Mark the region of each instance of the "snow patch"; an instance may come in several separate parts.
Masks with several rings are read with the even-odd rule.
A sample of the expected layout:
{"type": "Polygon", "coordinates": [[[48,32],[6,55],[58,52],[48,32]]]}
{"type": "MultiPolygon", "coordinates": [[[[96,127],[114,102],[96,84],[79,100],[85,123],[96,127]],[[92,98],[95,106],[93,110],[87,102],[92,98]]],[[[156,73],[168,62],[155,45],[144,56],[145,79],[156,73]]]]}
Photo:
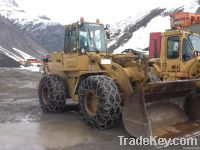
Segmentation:
{"type": "Polygon", "coordinates": [[[145,3],[144,9],[142,10],[132,10],[137,12],[137,14],[133,12],[134,16],[128,18],[118,22],[116,24],[112,25],[111,26],[111,31],[113,35],[118,33],[118,35],[114,37],[114,39],[108,43],[108,47],[112,46],[113,45],[118,42],[118,39],[125,33],[126,29],[130,27],[130,25],[134,25],[135,24],[142,18],[152,10],[156,8],[165,9],[165,11],[161,14],[162,15],[152,19],[147,25],[146,27],[143,27],[133,33],[131,39],[126,43],[114,50],[114,53],[120,53],[126,49],[130,48],[136,50],[141,51],[146,48],[149,47],[149,41],[150,33],[153,32],[163,32],[167,29],[170,29],[170,19],[169,17],[164,15],[166,13],[173,12],[173,11],[178,9],[179,8],[183,8],[185,12],[195,13],[197,9],[198,9],[200,5],[198,4],[197,0],[190,0],[192,1],[186,0],[166,1],[164,6],[162,0],[157,0],[147,1],[141,0],[141,1],[136,4],[139,5],[143,3],[141,2],[145,3]],[[144,10],[146,12],[142,12],[144,10]],[[143,13],[139,13],[140,11],[143,13]]]}
{"type": "Polygon", "coordinates": [[[143,27],[138,30],[132,34],[132,38],[124,45],[123,45],[115,50],[114,53],[120,53],[126,49],[131,48],[135,50],[141,51],[149,46],[149,41],[150,33],[153,32],[164,32],[165,30],[170,28],[170,19],[167,15],[166,17],[159,16],[153,19],[152,19],[150,23],[148,23],[146,27],[143,27]]]}
{"type": "Polygon", "coordinates": [[[13,48],[13,50],[15,50],[18,54],[22,56],[25,61],[28,59],[35,59],[35,58],[24,52],[16,48],[13,48]]]}
{"type": "MultiPolygon", "coordinates": [[[[18,62],[27,61],[27,59],[35,59],[35,58],[18,49],[17,48],[13,48],[13,49],[17,54],[21,56],[22,57],[20,57],[4,48],[1,46],[0,47],[0,51],[3,55],[4,54],[14,60],[18,62]]],[[[34,63],[30,65],[31,66],[26,67],[22,65],[20,67],[21,69],[30,71],[35,72],[40,72],[41,68],[40,70],[40,65],[36,64],[38,63],[34,63]]]]}
{"type": "Polygon", "coordinates": [[[32,65],[28,67],[25,67],[21,65],[20,68],[20,69],[25,70],[27,70],[33,72],[41,72],[41,67],[36,65],[32,65]]]}
{"type": "Polygon", "coordinates": [[[58,23],[53,21],[49,19],[47,19],[43,17],[40,17],[43,15],[37,15],[30,13],[27,12],[21,9],[20,8],[17,3],[13,0],[0,0],[0,15],[1,15],[17,24],[21,25],[22,30],[25,26],[32,25],[39,25],[37,28],[41,30],[47,27],[48,26],[52,26],[58,24],[58,23]],[[41,24],[40,26],[39,24],[41,24]]]}
{"type": "Polygon", "coordinates": [[[25,60],[23,58],[18,56],[14,54],[8,50],[4,48],[1,46],[0,47],[0,51],[4,54],[11,58],[12,59],[13,59],[18,62],[21,61],[25,60]]]}

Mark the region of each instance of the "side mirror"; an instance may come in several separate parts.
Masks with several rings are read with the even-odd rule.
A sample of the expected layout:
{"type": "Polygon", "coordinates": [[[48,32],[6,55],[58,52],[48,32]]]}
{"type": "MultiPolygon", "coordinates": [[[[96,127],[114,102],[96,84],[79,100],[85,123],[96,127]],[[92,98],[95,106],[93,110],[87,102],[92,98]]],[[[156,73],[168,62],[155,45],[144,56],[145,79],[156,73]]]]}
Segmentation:
{"type": "Polygon", "coordinates": [[[107,40],[108,39],[110,39],[110,26],[111,25],[107,24],[105,30],[107,40]]]}
{"type": "Polygon", "coordinates": [[[109,39],[110,39],[110,30],[108,31],[106,31],[106,38],[109,39]]]}
{"type": "Polygon", "coordinates": [[[81,21],[77,21],[77,25],[80,27],[83,25],[81,21]]]}
{"type": "Polygon", "coordinates": [[[200,51],[196,50],[194,50],[193,56],[195,57],[200,55],[200,51]]]}
{"type": "Polygon", "coordinates": [[[106,29],[110,29],[110,24],[106,24],[106,29]]]}

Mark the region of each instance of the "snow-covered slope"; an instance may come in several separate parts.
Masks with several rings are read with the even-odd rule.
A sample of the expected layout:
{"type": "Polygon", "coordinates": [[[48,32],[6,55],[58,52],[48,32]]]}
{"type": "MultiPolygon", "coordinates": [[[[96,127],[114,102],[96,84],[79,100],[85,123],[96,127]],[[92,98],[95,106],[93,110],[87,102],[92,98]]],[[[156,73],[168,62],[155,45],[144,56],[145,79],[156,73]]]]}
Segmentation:
{"type": "Polygon", "coordinates": [[[40,29],[40,30],[45,28],[46,26],[51,25],[55,25],[59,23],[55,22],[54,22],[51,20],[46,16],[38,16],[28,13],[21,9],[20,8],[15,0],[0,0],[0,14],[6,18],[13,21],[18,24],[22,26],[20,27],[23,28],[30,24],[36,25],[38,24],[42,24],[36,28],[37,30],[40,29]]]}
{"type": "Polygon", "coordinates": [[[153,0],[149,1],[146,1],[145,5],[149,6],[144,10],[138,11],[134,13],[134,9],[133,11],[133,15],[132,16],[120,21],[115,24],[111,25],[111,39],[108,44],[109,49],[113,51],[114,49],[114,53],[119,53],[125,49],[130,48],[137,50],[142,50],[147,48],[149,44],[149,36],[150,32],[162,32],[170,28],[170,21],[169,14],[170,14],[176,11],[185,11],[195,13],[199,7],[199,4],[197,0],[182,0],[170,1],[166,1],[165,0],[164,5],[162,0],[153,0]]]}
{"type": "Polygon", "coordinates": [[[22,61],[26,61],[28,59],[36,59],[32,56],[31,56],[28,54],[16,48],[11,48],[17,53],[12,53],[12,52],[6,49],[1,46],[0,47],[0,53],[1,53],[9,57],[18,62],[22,61]]]}
{"type": "Polygon", "coordinates": [[[142,50],[148,47],[149,45],[149,37],[151,32],[164,32],[165,30],[170,28],[170,20],[168,16],[162,17],[163,16],[158,16],[154,18],[144,27],[144,26],[139,29],[133,33],[131,38],[130,38],[128,42],[123,45],[122,45],[116,49],[115,49],[114,53],[119,53],[125,49],[131,48],[137,50],[142,50]],[[161,22],[162,24],[162,25],[160,24],[161,22]]]}
{"type": "Polygon", "coordinates": [[[11,21],[21,30],[29,35],[30,37],[47,50],[58,50],[62,48],[63,46],[63,39],[64,29],[62,25],[58,23],[53,21],[45,15],[37,15],[29,13],[20,8],[15,0],[0,0],[0,15],[11,21]]]}
{"type": "Polygon", "coordinates": [[[0,46],[4,47],[6,49],[12,53],[16,53],[17,52],[13,50],[13,46],[14,47],[23,51],[28,54],[37,58],[41,58],[43,53],[44,53],[44,48],[33,40],[28,34],[24,32],[15,25],[9,20],[4,18],[5,17],[0,16],[0,46]]]}
{"type": "Polygon", "coordinates": [[[5,55],[18,62],[25,60],[21,57],[13,53],[6,49],[1,46],[0,47],[0,52],[5,55]]]}
{"type": "Polygon", "coordinates": [[[27,61],[27,59],[35,59],[35,58],[24,52],[16,48],[13,48],[13,50],[17,53],[14,53],[6,49],[1,46],[0,47],[0,67],[20,67],[22,69],[31,71],[35,72],[39,72],[40,71],[40,67],[36,64],[31,64],[31,65],[26,67],[22,65],[20,65],[20,61],[21,62],[27,61]]]}
{"type": "Polygon", "coordinates": [[[19,61],[16,61],[20,58],[17,56],[17,58],[14,54],[13,56],[12,53],[9,53],[11,52],[7,50],[1,46],[0,47],[0,67],[20,67],[20,65],[19,61]]]}
{"type": "MultiPolygon", "coordinates": [[[[108,44],[109,50],[115,50],[115,52],[120,52],[126,48],[131,48],[139,50],[147,48],[149,43],[149,32],[161,32],[170,27],[169,24],[170,24],[168,15],[175,11],[183,11],[195,12],[199,7],[198,0],[178,0],[174,1],[170,0],[163,2],[163,0],[139,0],[141,1],[135,2],[130,14],[127,14],[127,18],[116,23],[111,25],[112,37],[108,44]]],[[[22,9],[20,7],[15,0],[0,0],[0,15],[12,21],[17,28],[24,33],[28,35],[35,41],[44,47],[45,49],[50,51],[62,49],[63,45],[63,41],[64,29],[62,25],[58,23],[53,21],[45,15],[38,16],[28,13],[22,9]]],[[[17,48],[23,50],[23,47],[18,47],[13,45],[11,46],[17,48]]],[[[120,12],[127,8],[121,8],[120,12]]],[[[126,2],[121,1],[122,4],[126,2]]],[[[31,56],[35,56],[29,53],[31,56]]],[[[1,40],[0,45],[2,45],[1,40]]]]}
{"type": "Polygon", "coordinates": [[[16,48],[13,48],[13,50],[17,53],[13,53],[6,49],[1,46],[0,47],[0,67],[19,67],[24,70],[28,70],[34,72],[39,72],[40,70],[40,66],[37,65],[39,64],[34,63],[29,66],[24,66],[19,63],[22,62],[29,60],[27,59],[35,59],[35,58],[24,52],[16,48]]]}

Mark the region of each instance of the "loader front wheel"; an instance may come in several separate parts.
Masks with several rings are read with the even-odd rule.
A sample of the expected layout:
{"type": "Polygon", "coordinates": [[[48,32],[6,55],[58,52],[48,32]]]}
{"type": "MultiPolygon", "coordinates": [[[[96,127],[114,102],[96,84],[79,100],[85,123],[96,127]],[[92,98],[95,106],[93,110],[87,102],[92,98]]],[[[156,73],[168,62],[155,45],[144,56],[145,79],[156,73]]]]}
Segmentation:
{"type": "Polygon", "coordinates": [[[43,76],[39,84],[39,87],[38,92],[40,105],[42,109],[44,112],[57,113],[62,112],[64,109],[66,97],[66,91],[65,82],[60,76],[56,75],[45,75],[47,76],[43,76]]]}
{"type": "Polygon", "coordinates": [[[105,129],[110,128],[115,125],[116,122],[119,121],[121,113],[121,100],[119,92],[117,87],[115,83],[112,79],[102,75],[96,75],[85,78],[82,82],[81,82],[78,93],[79,100],[79,104],[80,112],[82,116],[87,123],[94,127],[101,129],[105,129]]]}

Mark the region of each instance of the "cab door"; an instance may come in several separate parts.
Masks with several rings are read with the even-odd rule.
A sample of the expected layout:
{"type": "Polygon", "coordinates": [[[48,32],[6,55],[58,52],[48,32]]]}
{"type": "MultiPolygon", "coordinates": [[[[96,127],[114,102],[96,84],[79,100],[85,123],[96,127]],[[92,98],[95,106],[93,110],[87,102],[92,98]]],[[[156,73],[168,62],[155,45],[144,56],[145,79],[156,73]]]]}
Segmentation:
{"type": "Polygon", "coordinates": [[[78,34],[77,27],[73,26],[68,26],[65,30],[65,42],[64,49],[65,53],[64,58],[64,65],[67,71],[68,70],[73,71],[77,70],[77,58],[78,54],[77,56],[78,50],[78,34]]]}
{"type": "Polygon", "coordinates": [[[184,38],[182,42],[182,61],[181,61],[182,63],[181,68],[181,72],[183,72],[187,74],[188,76],[189,74],[189,72],[192,66],[195,62],[195,61],[194,57],[195,58],[194,54],[193,49],[189,41],[185,38],[184,38]]]}
{"type": "Polygon", "coordinates": [[[180,48],[181,50],[180,45],[180,37],[178,36],[169,36],[165,39],[167,40],[166,43],[167,43],[166,46],[166,63],[167,71],[173,73],[173,72],[175,73],[180,71],[180,63],[181,57],[180,48]]]}

